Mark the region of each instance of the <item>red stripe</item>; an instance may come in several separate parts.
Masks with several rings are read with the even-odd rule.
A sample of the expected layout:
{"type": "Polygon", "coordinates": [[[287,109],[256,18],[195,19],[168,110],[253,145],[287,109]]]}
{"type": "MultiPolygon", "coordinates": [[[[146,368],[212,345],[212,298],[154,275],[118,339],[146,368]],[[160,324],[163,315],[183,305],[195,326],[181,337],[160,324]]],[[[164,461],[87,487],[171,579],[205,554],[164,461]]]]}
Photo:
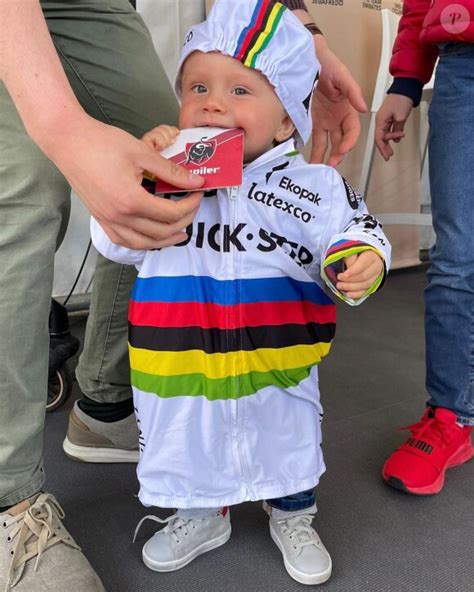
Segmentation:
{"type": "MultiPolygon", "coordinates": [[[[232,128],[228,130],[218,134],[209,139],[216,140],[216,147],[218,147],[230,140],[235,138],[242,134],[242,130],[239,128],[232,128]]],[[[183,151],[167,159],[180,165],[184,164],[187,158],[185,153],[187,152],[183,151]]]]}
{"type": "Polygon", "coordinates": [[[330,255],[335,252],[346,250],[354,246],[367,245],[367,243],[364,243],[360,241],[356,240],[357,241],[346,241],[338,243],[329,249],[326,254],[326,257],[330,255]]]}
{"type": "Polygon", "coordinates": [[[255,32],[260,28],[262,24],[263,18],[270,3],[270,0],[268,0],[263,2],[261,9],[258,15],[257,20],[254,26],[248,33],[246,37],[242,43],[238,56],[236,56],[236,59],[241,60],[247,49],[249,44],[253,37],[255,32]]]}
{"type": "Polygon", "coordinates": [[[198,326],[204,328],[234,329],[243,326],[253,326],[295,324],[305,324],[309,322],[323,323],[335,323],[336,319],[335,305],[316,305],[306,301],[299,303],[282,301],[278,302],[267,302],[243,304],[234,306],[227,306],[194,302],[182,303],[150,302],[136,302],[132,300],[129,307],[129,321],[134,325],[140,326],[173,327],[198,326]]]}

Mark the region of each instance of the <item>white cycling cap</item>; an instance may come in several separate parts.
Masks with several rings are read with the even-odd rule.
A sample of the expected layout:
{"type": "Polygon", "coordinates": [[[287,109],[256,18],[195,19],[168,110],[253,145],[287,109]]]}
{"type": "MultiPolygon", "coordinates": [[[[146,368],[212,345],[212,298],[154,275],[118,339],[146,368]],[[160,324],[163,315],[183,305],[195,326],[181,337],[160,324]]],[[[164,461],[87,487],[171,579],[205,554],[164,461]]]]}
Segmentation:
{"type": "Polygon", "coordinates": [[[290,10],[280,3],[269,0],[216,0],[206,20],[190,28],[185,37],[184,46],[181,53],[175,87],[178,97],[181,97],[181,72],[184,62],[193,51],[200,51],[205,53],[216,51],[239,60],[246,66],[260,71],[273,86],[278,97],[296,128],[296,141],[299,146],[307,142],[311,133],[311,98],[319,73],[320,65],[316,58],[312,36],[290,10]]]}

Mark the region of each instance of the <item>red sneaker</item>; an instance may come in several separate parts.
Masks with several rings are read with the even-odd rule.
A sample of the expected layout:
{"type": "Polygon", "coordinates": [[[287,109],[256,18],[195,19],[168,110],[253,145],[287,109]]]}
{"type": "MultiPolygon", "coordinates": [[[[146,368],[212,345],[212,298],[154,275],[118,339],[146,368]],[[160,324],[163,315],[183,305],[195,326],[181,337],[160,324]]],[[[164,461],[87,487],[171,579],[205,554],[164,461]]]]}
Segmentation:
{"type": "Polygon", "coordinates": [[[420,422],[402,429],[410,429],[412,436],[388,458],[383,468],[383,479],[386,484],[409,493],[420,495],[436,494],[443,488],[446,470],[470,460],[474,454],[471,438],[472,427],[461,427],[456,424],[456,414],[445,408],[427,408],[420,422]]]}

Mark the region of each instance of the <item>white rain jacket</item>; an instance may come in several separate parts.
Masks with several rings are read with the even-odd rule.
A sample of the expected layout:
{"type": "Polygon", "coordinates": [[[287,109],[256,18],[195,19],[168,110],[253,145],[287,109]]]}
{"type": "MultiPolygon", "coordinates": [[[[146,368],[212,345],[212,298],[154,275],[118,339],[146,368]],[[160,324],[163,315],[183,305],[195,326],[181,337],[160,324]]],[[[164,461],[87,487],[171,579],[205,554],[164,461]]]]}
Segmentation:
{"type": "Polygon", "coordinates": [[[188,237],[181,245],[150,251],[134,251],[112,244],[97,222],[92,220],[92,240],[99,252],[113,261],[137,266],[139,273],[129,306],[131,379],[140,431],[139,496],[144,505],[180,508],[216,507],[292,494],[315,486],[325,468],[321,448],[321,426],[322,413],[318,385],[318,363],[329,351],[335,328],[335,308],[324,281],[336,292],[330,280],[338,270],[341,257],[368,249],[375,250],[384,259],[385,269],[369,292],[377,290],[390,264],[390,247],[378,222],[368,212],[362,200],[334,169],[321,165],[308,165],[290,140],[274,148],[245,167],[242,185],[206,196],[192,225],[187,229],[188,237]]]}

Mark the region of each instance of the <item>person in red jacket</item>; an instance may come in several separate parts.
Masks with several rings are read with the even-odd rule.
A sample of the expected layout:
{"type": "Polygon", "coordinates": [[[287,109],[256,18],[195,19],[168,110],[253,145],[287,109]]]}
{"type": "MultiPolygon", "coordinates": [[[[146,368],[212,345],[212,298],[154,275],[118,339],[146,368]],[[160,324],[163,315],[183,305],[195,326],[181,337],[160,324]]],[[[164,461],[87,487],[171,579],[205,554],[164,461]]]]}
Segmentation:
{"type": "Polygon", "coordinates": [[[471,439],[474,414],[474,144],[471,139],[474,128],[474,0],[405,0],[390,67],[394,80],[376,119],[375,142],[384,159],[388,160],[393,154],[392,141],[398,143],[403,139],[405,123],[412,109],[419,104],[424,84],[430,80],[438,57],[433,98],[430,108],[429,171],[432,202],[433,225],[436,233],[436,242],[430,253],[430,265],[425,296],[426,382],[429,399],[421,421],[409,427],[411,434],[407,441],[390,456],[383,468],[383,478],[387,485],[418,495],[436,494],[443,488],[446,470],[469,460],[474,454],[471,439]]]}

